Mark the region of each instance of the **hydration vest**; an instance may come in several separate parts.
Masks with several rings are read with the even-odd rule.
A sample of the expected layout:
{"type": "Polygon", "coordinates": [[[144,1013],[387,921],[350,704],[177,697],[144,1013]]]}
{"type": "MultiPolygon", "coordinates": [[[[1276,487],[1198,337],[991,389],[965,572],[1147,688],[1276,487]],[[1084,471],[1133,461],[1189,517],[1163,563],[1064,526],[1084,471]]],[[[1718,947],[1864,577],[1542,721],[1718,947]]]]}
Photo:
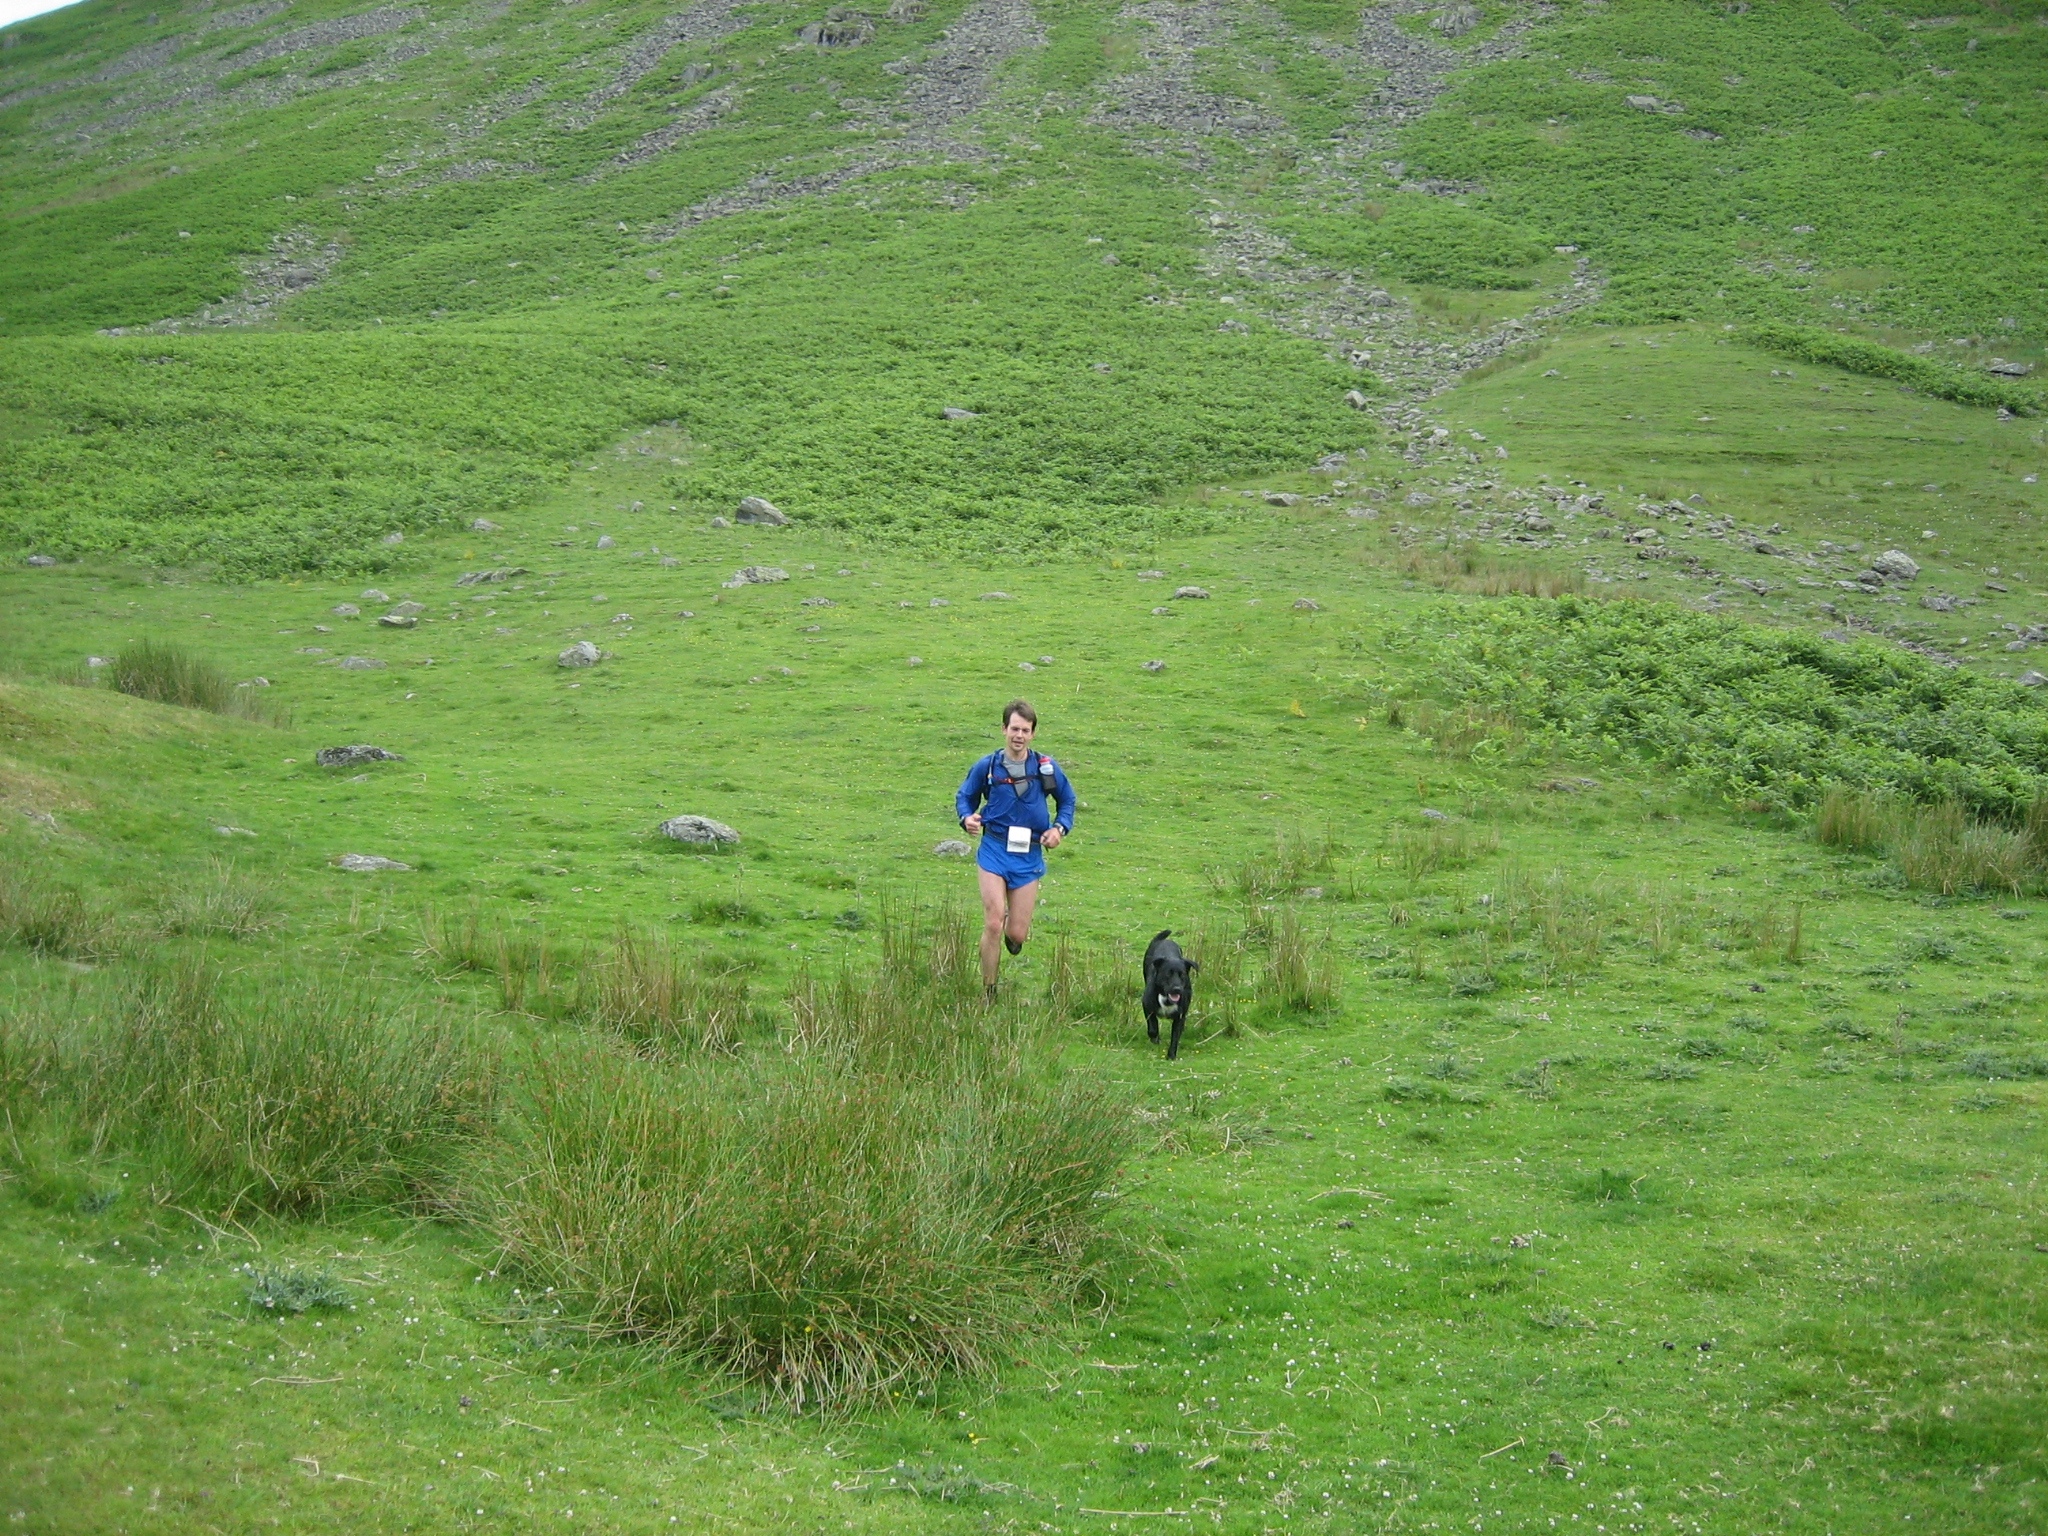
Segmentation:
{"type": "Polygon", "coordinates": [[[1028,782],[1034,776],[1039,780],[1044,797],[1050,803],[1056,795],[1057,784],[1052,763],[1042,754],[1034,751],[1031,755],[1035,762],[1035,774],[1029,773],[1012,777],[1005,770],[1004,755],[1000,751],[990,756],[985,788],[990,790],[999,782],[1014,787],[1028,782]]]}

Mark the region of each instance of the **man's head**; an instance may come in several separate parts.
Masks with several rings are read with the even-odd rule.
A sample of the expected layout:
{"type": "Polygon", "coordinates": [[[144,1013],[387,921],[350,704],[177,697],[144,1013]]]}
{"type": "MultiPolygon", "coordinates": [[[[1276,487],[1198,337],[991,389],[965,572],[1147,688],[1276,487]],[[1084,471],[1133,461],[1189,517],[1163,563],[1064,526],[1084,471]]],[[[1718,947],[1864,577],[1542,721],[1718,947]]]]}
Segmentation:
{"type": "Polygon", "coordinates": [[[1020,754],[1029,748],[1035,733],[1037,719],[1035,711],[1027,701],[1016,698],[1005,707],[1002,718],[1006,744],[1012,754],[1020,754]]]}

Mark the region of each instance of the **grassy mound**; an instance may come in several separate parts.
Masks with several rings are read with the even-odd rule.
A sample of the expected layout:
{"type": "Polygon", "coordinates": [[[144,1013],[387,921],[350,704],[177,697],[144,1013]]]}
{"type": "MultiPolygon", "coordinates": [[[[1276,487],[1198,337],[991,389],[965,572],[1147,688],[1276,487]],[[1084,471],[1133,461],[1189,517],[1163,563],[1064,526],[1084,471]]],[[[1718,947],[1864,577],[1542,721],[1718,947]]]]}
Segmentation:
{"type": "Polygon", "coordinates": [[[1104,1195],[1130,1149],[1136,1122],[1117,1094],[1101,1081],[1065,1070],[1044,1028],[997,1018],[981,1005],[964,927],[941,923],[936,947],[910,944],[898,929],[876,974],[798,983],[779,1050],[656,1065],[589,1043],[560,1049],[537,1064],[533,1099],[510,1138],[483,1158],[470,1201],[515,1266],[565,1299],[603,1333],[654,1342],[756,1383],[794,1407],[841,1406],[918,1389],[943,1373],[989,1375],[1018,1336],[1061,1316],[1087,1277],[1104,1195]]]}
{"type": "Polygon", "coordinates": [[[357,1203],[409,1203],[432,1194],[459,1146],[488,1127],[497,1095],[497,1061],[468,1031],[437,1013],[315,980],[235,982],[200,967],[144,971],[124,992],[84,991],[65,1003],[14,1012],[0,1027],[0,1097],[16,1133],[8,1145],[30,1182],[63,1185],[65,1169],[103,1155],[139,1164],[155,1198],[220,1211],[316,1212],[357,1203]]]}

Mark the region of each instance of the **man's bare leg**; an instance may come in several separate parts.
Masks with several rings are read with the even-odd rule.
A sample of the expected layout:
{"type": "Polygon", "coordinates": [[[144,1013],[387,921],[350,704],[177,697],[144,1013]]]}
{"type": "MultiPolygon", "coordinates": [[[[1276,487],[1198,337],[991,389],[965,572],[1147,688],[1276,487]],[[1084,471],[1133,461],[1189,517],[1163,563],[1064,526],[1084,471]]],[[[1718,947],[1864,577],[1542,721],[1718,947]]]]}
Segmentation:
{"type": "Polygon", "coordinates": [[[997,984],[999,972],[999,961],[1011,894],[1007,889],[1002,876],[985,870],[978,870],[979,886],[984,912],[984,925],[979,944],[982,978],[985,986],[992,994],[997,984]]]}
{"type": "Polygon", "coordinates": [[[1035,882],[1009,891],[1008,920],[1004,931],[1012,954],[1019,952],[1029,937],[1031,921],[1039,888],[1039,882],[1035,882]]]}

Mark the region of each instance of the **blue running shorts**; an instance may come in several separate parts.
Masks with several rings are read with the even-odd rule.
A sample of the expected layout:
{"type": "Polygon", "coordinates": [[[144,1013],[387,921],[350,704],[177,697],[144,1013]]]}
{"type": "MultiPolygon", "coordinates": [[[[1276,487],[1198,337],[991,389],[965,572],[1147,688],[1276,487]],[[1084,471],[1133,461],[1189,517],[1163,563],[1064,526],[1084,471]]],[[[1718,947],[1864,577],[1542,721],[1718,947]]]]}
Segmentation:
{"type": "Polygon", "coordinates": [[[980,869],[1000,875],[1004,880],[1007,889],[1013,890],[1042,880],[1047,872],[1043,849],[1035,841],[1028,853],[1012,854],[1006,850],[1002,836],[985,833],[980,842],[976,863],[980,869]]]}

